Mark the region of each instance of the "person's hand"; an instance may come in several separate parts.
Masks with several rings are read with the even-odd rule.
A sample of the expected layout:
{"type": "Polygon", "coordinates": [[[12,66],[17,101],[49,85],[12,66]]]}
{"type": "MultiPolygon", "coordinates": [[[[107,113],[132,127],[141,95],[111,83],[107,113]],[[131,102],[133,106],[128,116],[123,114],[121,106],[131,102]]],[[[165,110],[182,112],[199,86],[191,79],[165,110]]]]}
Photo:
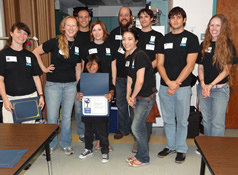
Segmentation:
{"type": "Polygon", "coordinates": [[[11,112],[12,114],[12,109],[14,109],[10,101],[7,99],[8,100],[4,101],[4,106],[6,110],[11,112]]]}
{"type": "Polygon", "coordinates": [[[80,101],[82,101],[83,95],[83,93],[78,92],[77,95],[77,99],[80,101]]]}
{"type": "Polygon", "coordinates": [[[173,96],[177,89],[175,90],[171,90],[173,89],[168,88],[167,93],[168,94],[172,96],[173,96]]]}
{"type": "Polygon", "coordinates": [[[112,99],[112,94],[110,92],[109,94],[105,94],[105,97],[110,103],[112,99]]]}
{"type": "Polygon", "coordinates": [[[132,107],[133,108],[135,108],[136,100],[135,98],[129,97],[127,99],[128,105],[132,107]]]}
{"type": "Polygon", "coordinates": [[[40,96],[39,101],[39,108],[40,106],[42,111],[43,110],[45,103],[44,101],[44,97],[42,96],[40,96]]]}
{"type": "Polygon", "coordinates": [[[44,73],[48,73],[48,72],[52,73],[53,71],[54,70],[55,70],[54,64],[51,64],[51,65],[43,70],[44,73]]]}
{"type": "Polygon", "coordinates": [[[169,81],[168,86],[169,89],[175,92],[176,92],[176,90],[180,87],[181,83],[179,83],[176,81],[169,81]]]}

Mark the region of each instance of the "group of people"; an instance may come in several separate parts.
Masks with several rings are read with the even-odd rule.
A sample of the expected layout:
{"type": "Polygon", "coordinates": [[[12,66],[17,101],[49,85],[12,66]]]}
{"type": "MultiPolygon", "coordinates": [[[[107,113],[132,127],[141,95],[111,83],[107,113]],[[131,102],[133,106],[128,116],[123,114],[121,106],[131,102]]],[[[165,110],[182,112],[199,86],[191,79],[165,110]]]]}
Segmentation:
{"type": "MultiPolygon", "coordinates": [[[[72,148],[71,119],[72,111],[74,105],[79,140],[85,143],[85,149],[78,157],[83,159],[93,154],[93,141],[96,134],[97,141],[96,150],[101,149],[102,157],[102,163],[107,163],[109,159],[109,151],[112,149],[108,140],[108,117],[90,117],[82,116],[81,106],[83,94],[80,90],[80,72],[95,73],[109,73],[109,93],[104,95],[110,103],[115,93],[118,110],[119,127],[118,132],[114,135],[114,139],[120,139],[132,132],[135,142],[133,148],[134,156],[126,159],[130,166],[138,167],[148,164],[150,160],[148,144],[152,128],[152,123],[146,120],[152,108],[156,103],[155,98],[158,91],[161,108],[161,112],[164,122],[164,128],[167,141],[167,146],[157,154],[162,158],[172,153],[176,153],[175,163],[181,163],[185,161],[188,147],[186,143],[187,131],[187,124],[190,108],[192,73],[195,63],[198,62],[198,72],[199,76],[198,95],[203,118],[202,122],[204,126],[204,136],[224,136],[226,111],[229,98],[229,84],[232,71],[233,60],[236,55],[236,51],[232,41],[230,25],[224,15],[219,14],[212,17],[207,26],[204,40],[199,47],[198,37],[184,28],[187,20],[186,12],[180,7],[175,7],[169,11],[168,17],[171,31],[164,36],[152,29],[153,13],[150,9],[144,8],[139,11],[138,16],[142,29],[132,27],[132,11],[127,7],[121,7],[118,16],[119,26],[110,32],[110,36],[102,21],[96,20],[89,26],[91,19],[89,12],[85,9],[80,10],[77,17],[68,16],[63,19],[60,25],[60,35],[45,42],[31,52],[24,49],[30,31],[26,24],[20,22],[13,25],[10,32],[10,38],[4,49],[0,50],[0,91],[3,101],[3,123],[13,123],[12,114],[13,107],[10,100],[39,96],[39,105],[42,109],[46,102],[48,123],[54,124],[59,122],[59,111],[61,107],[61,128],[59,140],[59,144],[67,156],[74,153],[72,148]],[[51,64],[46,68],[40,55],[51,52],[51,64]],[[39,75],[43,72],[47,75],[44,93],[39,75]],[[157,92],[155,74],[157,70],[161,77],[161,85],[157,92]]],[[[58,142],[56,136],[50,144],[51,154],[56,147],[58,142]]]]}

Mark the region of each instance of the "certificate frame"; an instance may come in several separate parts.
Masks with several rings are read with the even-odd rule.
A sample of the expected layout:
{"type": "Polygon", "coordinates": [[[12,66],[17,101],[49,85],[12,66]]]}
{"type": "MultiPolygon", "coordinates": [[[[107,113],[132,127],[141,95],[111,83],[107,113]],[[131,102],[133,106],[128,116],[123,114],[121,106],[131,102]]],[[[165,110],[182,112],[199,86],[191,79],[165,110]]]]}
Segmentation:
{"type": "Polygon", "coordinates": [[[97,117],[108,117],[109,115],[109,103],[105,96],[84,96],[82,100],[82,115],[90,117],[90,116],[97,117]]]}

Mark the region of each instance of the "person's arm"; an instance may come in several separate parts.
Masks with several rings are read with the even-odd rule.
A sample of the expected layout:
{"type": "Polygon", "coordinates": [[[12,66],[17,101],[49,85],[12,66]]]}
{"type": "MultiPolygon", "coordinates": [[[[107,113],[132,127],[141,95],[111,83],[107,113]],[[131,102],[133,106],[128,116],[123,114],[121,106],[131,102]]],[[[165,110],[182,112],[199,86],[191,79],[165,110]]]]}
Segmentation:
{"type": "Polygon", "coordinates": [[[132,78],[128,76],[127,77],[127,86],[126,97],[127,101],[130,106],[133,106],[133,103],[130,98],[132,90],[131,88],[132,82],[132,78]]]}
{"type": "Polygon", "coordinates": [[[167,92],[169,95],[173,95],[176,90],[178,89],[180,84],[179,84],[175,81],[171,81],[167,75],[164,65],[164,54],[160,54],[160,53],[156,55],[157,63],[158,63],[157,65],[157,69],[161,77],[168,86],[168,90],[167,92]]]}
{"type": "Polygon", "coordinates": [[[6,91],[5,87],[4,78],[3,76],[0,76],[0,94],[2,97],[5,109],[11,112],[12,114],[12,111],[13,107],[11,103],[7,97],[6,91]]]}
{"type": "Polygon", "coordinates": [[[215,85],[221,81],[226,77],[229,75],[229,71],[232,65],[225,65],[225,66],[222,72],[220,73],[219,74],[209,85],[206,85],[205,89],[206,87],[207,96],[210,97],[210,89],[215,85]]]}
{"type": "Polygon", "coordinates": [[[114,96],[114,90],[110,90],[108,94],[105,94],[105,99],[106,97],[108,101],[111,102],[111,101],[114,96]]]}
{"type": "Polygon", "coordinates": [[[39,76],[33,76],[33,78],[35,85],[36,86],[39,97],[39,106],[41,107],[41,111],[42,110],[45,104],[44,101],[44,96],[42,86],[42,84],[39,76]]]}
{"type": "Polygon", "coordinates": [[[114,60],[113,60],[111,65],[112,73],[112,82],[114,86],[116,85],[116,81],[117,71],[116,63],[116,59],[114,60]]]}
{"type": "Polygon", "coordinates": [[[157,58],[156,59],[152,61],[152,68],[155,69],[157,67],[158,63],[157,58]]]}
{"type": "Polygon", "coordinates": [[[140,91],[142,87],[144,82],[145,68],[140,68],[142,69],[137,70],[136,75],[136,80],[134,88],[131,96],[132,100],[135,100],[135,98],[140,91]]]}
{"type": "Polygon", "coordinates": [[[77,83],[80,79],[81,71],[81,63],[77,63],[75,67],[76,77],[76,78],[77,83]]]}
{"type": "Polygon", "coordinates": [[[51,72],[55,69],[54,65],[52,64],[48,67],[46,68],[44,64],[43,63],[42,58],[41,60],[41,55],[45,53],[43,49],[42,44],[41,45],[34,49],[33,52],[35,55],[37,59],[39,65],[42,71],[46,73],[51,72]]]}

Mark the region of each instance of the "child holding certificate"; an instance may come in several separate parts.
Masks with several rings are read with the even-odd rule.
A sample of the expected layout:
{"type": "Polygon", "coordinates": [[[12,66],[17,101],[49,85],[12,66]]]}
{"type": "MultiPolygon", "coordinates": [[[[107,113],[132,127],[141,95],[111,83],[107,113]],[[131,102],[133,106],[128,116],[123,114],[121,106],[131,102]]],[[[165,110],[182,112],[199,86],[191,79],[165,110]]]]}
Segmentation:
{"type": "MultiPolygon", "coordinates": [[[[95,129],[98,135],[100,142],[102,157],[102,163],[107,163],[109,160],[109,151],[108,130],[108,118],[107,116],[97,117],[89,116],[91,117],[82,117],[82,121],[84,122],[85,126],[85,148],[84,152],[79,155],[79,159],[83,159],[93,154],[93,147],[94,133],[94,129],[95,129]]],[[[98,73],[102,72],[101,67],[101,66],[98,55],[92,54],[86,58],[85,63],[85,68],[84,72],[93,73],[98,73]]],[[[113,97],[114,93],[114,87],[110,81],[109,82],[109,94],[105,94],[105,96],[108,100],[110,102],[113,97]]],[[[78,92],[77,96],[78,100],[82,100],[83,96],[83,95],[80,91],[79,81],[78,86],[78,92]]]]}

